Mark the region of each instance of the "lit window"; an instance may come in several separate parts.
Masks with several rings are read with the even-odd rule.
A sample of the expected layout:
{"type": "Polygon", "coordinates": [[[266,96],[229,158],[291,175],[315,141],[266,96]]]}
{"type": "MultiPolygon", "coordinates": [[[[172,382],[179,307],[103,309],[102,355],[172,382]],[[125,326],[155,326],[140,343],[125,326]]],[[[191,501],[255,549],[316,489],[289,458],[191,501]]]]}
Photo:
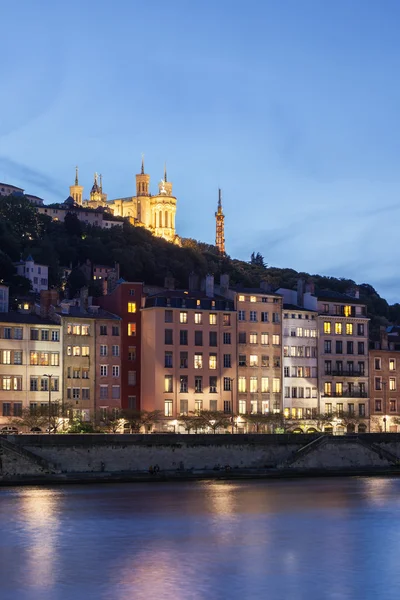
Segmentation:
{"type": "Polygon", "coordinates": [[[353,324],[351,323],[346,323],[346,334],[348,335],[352,335],[353,333],[353,324]]]}
{"type": "Polygon", "coordinates": [[[196,312],[195,315],[195,323],[198,324],[202,324],[202,313],[196,312]]]}
{"type": "Polygon", "coordinates": [[[81,335],[86,335],[87,337],[90,333],[90,330],[89,325],[82,325],[81,328],[81,335]]]}
{"type": "Polygon", "coordinates": [[[213,313],[210,313],[209,316],[209,324],[212,325],[217,325],[217,314],[213,313]]]}
{"type": "Polygon", "coordinates": [[[395,391],[396,389],[396,379],[394,377],[390,377],[389,380],[389,388],[391,391],[395,391]]]}
{"type": "Polygon", "coordinates": [[[216,369],[217,367],[217,354],[213,353],[209,355],[209,369],[216,369]]]}
{"type": "Polygon", "coordinates": [[[82,346],[82,356],[89,356],[89,346],[82,346]]]}
{"type": "Polygon", "coordinates": [[[335,334],[340,335],[342,334],[342,323],[338,322],[336,322],[335,325],[335,334]]]}
{"type": "Polygon", "coordinates": [[[324,324],[324,333],[326,334],[330,334],[331,332],[331,322],[325,321],[324,324]]]}
{"type": "Polygon", "coordinates": [[[250,367],[257,367],[258,365],[258,355],[250,355],[249,359],[249,363],[250,367]]]}
{"type": "Polygon", "coordinates": [[[268,377],[262,377],[261,380],[261,392],[265,392],[263,393],[269,392],[269,381],[268,377]]]}
{"type": "Polygon", "coordinates": [[[194,356],[194,368],[197,369],[201,369],[203,366],[203,357],[202,353],[195,353],[194,356]]]}
{"type": "Polygon", "coordinates": [[[239,400],[239,414],[246,414],[246,401],[244,400],[239,400]]]}
{"type": "Polygon", "coordinates": [[[136,313],[136,302],[128,302],[128,312],[131,313],[136,313]]]}
{"type": "Polygon", "coordinates": [[[332,394],[332,384],[329,382],[325,382],[324,385],[324,395],[327,396],[331,396],[332,394]]]}
{"type": "Polygon", "coordinates": [[[276,334],[272,336],[272,344],[275,345],[280,345],[280,335],[278,334],[276,334]]]}
{"type": "Polygon", "coordinates": [[[165,375],[164,386],[164,391],[170,393],[173,391],[173,376],[171,375],[165,375]]]}
{"type": "Polygon", "coordinates": [[[336,382],[336,396],[341,397],[343,394],[343,384],[342,382],[338,382],[337,384],[336,382]]]}
{"type": "Polygon", "coordinates": [[[172,416],[173,412],[173,404],[172,400],[166,400],[164,403],[164,415],[167,416],[172,416]]]}
{"type": "Polygon", "coordinates": [[[268,345],[269,343],[269,334],[267,333],[261,333],[261,344],[264,345],[268,345]]]}
{"type": "Polygon", "coordinates": [[[344,306],[344,315],[347,317],[351,316],[352,308],[351,306],[346,306],[348,305],[344,306]]]}
{"type": "Polygon", "coordinates": [[[396,363],[395,359],[389,359],[389,370],[391,371],[395,371],[396,369],[396,363]]]}
{"type": "Polygon", "coordinates": [[[80,356],[81,352],[81,350],[80,346],[74,346],[73,349],[73,355],[76,356],[80,356]]]}
{"type": "Polygon", "coordinates": [[[186,312],[180,312],[180,323],[187,323],[188,319],[188,313],[186,312]]]}
{"type": "Polygon", "coordinates": [[[249,343],[252,344],[257,344],[257,334],[255,333],[250,333],[249,338],[249,343]]]}
{"type": "Polygon", "coordinates": [[[245,296],[243,295],[239,295],[238,299],[240,302],[244,302],[245,300],[245,296]]]}
{"type": "Polygon", "coordinates": [[[273,393],[280,393],[281,387],[281,382],[279,378],[274,378],[273,381],[273,393]]]}
{"type": "Polygon", "coordinates": [[[134,323],[128,323],[128,336],[135,336],[136,334],[136,324],[134,323]]]}
{"type": "Polygon", "coordinates": [[[257,377],[250,377],[250,393],[257,393],[258,391],[258,381],[257,377]]]}
{"type": "Polygon", "coordinates": [[[296,332],[296,336],[298,337],[302,337],[303,335],[303,330],[300,326],[299,328],[297,328],[296,332]]]}
{"type": "Polygon", "coordinates": [[[246,377],[242,376],[239,376],[238,381],[238,391],[241,393],[245,393],[246,391],[246,377]]]}
{"type": "Polygon", "coordinates": [[[256,296],[250,296],[250,302],[256,302],[257,300],[256,296]]]}

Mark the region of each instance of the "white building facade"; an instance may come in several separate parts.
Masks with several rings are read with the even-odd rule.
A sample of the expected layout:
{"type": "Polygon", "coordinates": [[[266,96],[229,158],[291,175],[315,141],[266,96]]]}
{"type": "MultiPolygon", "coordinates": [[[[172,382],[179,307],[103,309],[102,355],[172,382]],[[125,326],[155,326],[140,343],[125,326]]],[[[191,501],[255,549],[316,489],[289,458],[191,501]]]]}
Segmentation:
{"type": "Polygon", "coordinates": [[[28,279],[32,285],[32,289],[35,293],[39,293],[42,291],[48,290],[48,265],[36,264],[31,255],[25,260],[15,264],[17,270],[17,274],[28,279]]]}

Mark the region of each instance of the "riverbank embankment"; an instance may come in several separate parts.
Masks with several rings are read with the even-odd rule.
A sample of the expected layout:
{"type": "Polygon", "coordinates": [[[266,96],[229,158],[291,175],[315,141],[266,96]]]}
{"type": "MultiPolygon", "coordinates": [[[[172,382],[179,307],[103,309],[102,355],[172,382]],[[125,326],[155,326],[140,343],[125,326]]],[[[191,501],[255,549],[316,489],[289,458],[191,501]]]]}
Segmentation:
{"type": "Polygon", "coordinates": [[[230,435],[181,435],[173,434],[117,435],[98,434],[90,435],[31,435],[0,436],[0,484],[78,483],[108,481],[158,481],[208,479],[248,479],[330,475],[400,474],[400,434],[369,434],[342,436],[281,434],[277,435],[230,435]]]}

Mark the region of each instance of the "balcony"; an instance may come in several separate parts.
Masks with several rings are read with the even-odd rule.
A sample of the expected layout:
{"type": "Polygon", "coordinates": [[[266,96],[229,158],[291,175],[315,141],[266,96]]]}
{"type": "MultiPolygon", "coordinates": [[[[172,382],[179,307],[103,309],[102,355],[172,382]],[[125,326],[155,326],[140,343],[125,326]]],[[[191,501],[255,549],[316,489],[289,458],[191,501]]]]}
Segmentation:
{"type": "Polygon", "coordinates": [[[368,398],[368,396],[367,392],[363,392],[356,390],[349,391],[344,389],[342,393],[337,392],[325,393],[321,394],[325,398],[368,398]]]}
{"type": "Polygon", "coordinates": [[[329,376],[350,377],[367,377],[367,375],[365,371],[360,371],[355,369],[351,370],[347,370],[343,369],[344,370],[325,370],[325,376],[329,376]]]}

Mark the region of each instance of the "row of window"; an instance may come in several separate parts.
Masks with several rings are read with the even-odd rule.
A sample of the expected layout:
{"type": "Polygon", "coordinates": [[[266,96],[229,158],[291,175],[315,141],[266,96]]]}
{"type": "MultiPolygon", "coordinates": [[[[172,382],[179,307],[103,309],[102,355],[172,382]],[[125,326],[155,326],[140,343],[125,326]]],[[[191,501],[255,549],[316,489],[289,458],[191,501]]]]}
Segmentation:
{"type": "MultiPolygon", "coordinates": [[[[339,416],[344,413],[344,403],[337,403],[335,407],[335,411],[337,412],[339,416]]],[[[347,403],[347,411],[349,415],[356,415],[354,403],[347,403]]],[[[365,410],[365,403],[361,403],[356,406],[358,406],[358,415],[364,417],[366,413],[365,410]]],[[[333,405],[330,403],[325,403],[325,412],[328,416],[333,413],[333,405]]]]}
{"type": "MultiPolygon", "coordinates": [[[[174,323],[174,310],[165,310],[164,317],[165,323],[174,323]]],[[[186,325],[189,321],[189,313],[186,311],[180,311],[179,316],[179,322],[186,325]]],[[[194,324],[203,324],[204,313],[200,312],[194,312],[194,324]]],[[[217,317],[217,313],[208,313],[208,321],[209,325],[217,325],[218,320],[217,317]]],[[[223,313],[223,326],[231,326],[231,313],[223,313]]]]}
{"type": "MultiPolygon", "coordinates": [[[[251,354],[248,356],[245,354],[240,354],[238,358],[238,366],[241,367],[259,367],[259,366],[267,368],[271,367],[270,361],[270,357],[267,355],[261,355],[251,354]]],[[[281,364],[281,360],[279,356],[273,356],[272,367],[275,368],[280,368],[281,364]]]]}
{"type": "Polygon", "coordinates": [[[84,368],[74,367],[75,368],[68,367],[67,370],[67,377],[68,379],[72,378],[77,379],[83,378],[81,379],[89,379],[89,370],[88,368],[84,368]]]}
{"type": "Polygon", "coordinates": [[[74,335],[79,335],[86,336],[90,335],[90,325],[86,324],[67,323],[67,334],[74,335]]]}
{"type": "MultiPolygon", "coordinates": [[[[193,365],[195,369],[203,368],[204,363],[203,358],[203,353],[195,353],[193,359],[193,365]]],[[[164,362],[165,368],[173,368],[173,351],[165,351],[164,362]]],[[[217,353],[209,353],[208,358],[208,368],[213,370],[217,368],[217,353]]],[[[188,352],[180,352],[180,368],[188,368],[188,352]]],[[[224,368],[231,368],[231,354],[223,354],[224,368]]]]}
{"type": "MultiPolygon", "coordinates": [[[[293,319],[303,319],[303,315],[302,313],[294,314],[284,313],[283,318],[286,319],[292,318],[293,319]]],[[[305,320],[310,320],[308,319],[315,320],[315,316],[314,314],[308,315],[310,314],[305,314],[304,317],[305,320]]]]}
{"type": "MultiPolygon", "coordinates": [[[[380,357],[376,357],[374,360],[374,366],[375,370],[381,370],[382,368],[382,360],[380,357]]],[[[392,358],[389,358],[389,371],[395,371],[396,369],[396,359],[392,358]]]]}
{"type": "Polygon", "coordinates": [[[291,377],[312,378],[317,378],[317,367],[299,366],[284,366],[284,377],[291,377]]]}
{"type": "MultiPolygon", "coordinates": [[[[249,322],[258,322],[259,318],[258,315],[258,311],[249,310],[249,322]]],[[[261,311],[260,314],[260,321],[265,323],[269,322],[269,312],[261,311]]],[[[238,321],[243,322],[247,320],[246,315],[246,311],[242,310],[238,310],[238,321]]],[[[272,312],[272,323],[280,323],[280,313],[272,312]]]]}
{"type": "MultiPolygon", "coordinates": [[[[335,354],[343,354],[343,349],[346,348],[346,354],[355,354],[355,349],[357,346],[357,352],[360,356],[365,354],[365,342],[360,342],[356,343],[352,341],[347,341],[346,346],[344,344],[341,340],[336,340],[335,345],[335,354]]],[[[324,353],[328,354],[332,353],[332,340],[324,340],[324,353]]]]}
{"type": "Polygon", "coordinates": [[[324,369],[325,375],[335,375],[342,376],[340,375],[359,376],[365,376],[365,361],[357,361],[357,368],[355,368],[354,361],[347,361],[345,370],[343,361],[339,360],[334,363],[330,360],[324,360],[324,369]]]}
{"type": "MultiPolygon", "coordinates": [[[[266,393],[270,392],[270,382],[269,377],[264,376],[260,377],[255,376],[251,376],[247,378],[243,376],[238,376],[238,393],[247,393],[248,391],[251,393],[266,393]]],[[[280,393],[281,389],[281,382],[280,378],[272,378],[272,393],[280,393]]]]}
{"type": "MultiPolygon", "coordinates": [[[[383,412],[383,408],[384,404],[386,407],[386,404],[381,400],[383,399],[375,399],[375,412],[383,412]]],[[[397,401],[394,399],[390,399],[389,402],[389,412],[397,412],[397,401]]],[[[386,408],[385,410],[384,412],[386,412],[386,408]]]]}
{"type": "Polygon", "coordinates": [[[42,352],[30,351],[30,365],[39,366],[59,366],[60,362],[60,356],[58,352],[52,353],[46,352],[42,352]]]}
{"type": "Polygon", "coordinates": [[[3,402],[2,405],[2,416],[5,417],[9,417],[11,416],[18,417],[22,415],[22,402],[16,402],[12,403],[8,402],[3,402]]]}
{"type": "MultiPolygon", "coordinates": [[[[38,341],[60,341],[60,331],[58,330],[31,328],[30,331],[30,339],[38,341]]],[[[2,327],[0,330],[0,335],[1,339],[8,339],[23,340],[23,327],[2,327]]]]}
{"type": "MultiPolygon", "coordinates": [[[[164,400],[164,416],[173,417],[173,400],[164,400]]],[[[188,400],[180,400],[179,411],[179,415],[188,415],[188,400]]],[[[231,414],[232,410],[232,405],[230,400],[223,400],[223,411],[228,414],[231,414]]],[[[203,400],[196,400],[195,403],[195,412],[200,412],[203,410],[204,406],[203,400]]],[[[209,409],[213,411],[217,411],[218,404],[216,400],[209,400],[209,409]]]]}
{"type": "MultiPolygon", "coordinates": [[[[119,325],[113,325],[111,328],[111,332],[112,336],[119,336],[120,334],[120,329],[119,325]]],[[[106,325],[100,325],[99,330],[101,336],[109,335],[108,334],[108,326],[106,325]]]]}
{"type": "MultiPolygon", "coordinates": [[[[332,309],[334,314],[338,316],[352,317],[358,314],[365,314],[365,307],[363,306],[339,305],[335,304],[332,309]]],[[[323,306],[323,312],[327,314],[330,312],[330,305],[326,302],[323,306]]]]}
{"type": "MultiPolygon", "coordinates": [[[[261,301],[259,297],[253,295],[249,296],[242,295],[238,295],[238,301],[240,302],[249,301],[253,303],[258,302],[267,303],[269,302],[269,298],[265,296],[261,296],[261,301]]],[[[280,298],[272,298],[272,302],[276,304],[280,302],[280,298]]]]}
{"type": "MultiPolygon", "coordinates": [[[[353,335],[355,331],[355,327],[353,323],[349,322],[344,323],[340,322],[335,322],[333,328],[331,321],[324,321],[323,328],[324,334],[333,334],[333,330],[336,335],[342,335],[344,334],[349,335],[353,335]]],[[[365,334],[365,327],[363,323],[357,323],[357,335],[364,336],[365,334]]]]}
{"type": "Polygon", "coordinates": [[[296,327],[298,328],[291,328],[289,331],[289,328],[284,328],[284,336],[287,337],[297,337],[316,338],[317,336],[317,331],[316,329],[312,329],[300,327],[296,327]]]}
{"type": "MultiPolygon", "coordinates": [[[[383,390],[386,386],[387,382],[382,379],[382,377],[375,377],[375,390],[379,391],[383,390]]],[[[389,389],[390,391],[394,391],[397,389],[396,378],[394,377],[389,377],[389,389]]]]}
{"type": "Polygon", "coordinates": [[[298,357],[313,358],[317,358],[317,346],[283,346],[283,353],[284,357],[298,357]]]}
{"type": "Polygon", "coordinates": [[[22,365],[23,355],[22,351],[4,350],[0,352],[0,364],[7,365],[12,365],[10,364],[18,365],[22,365]]]}
{"type": "Polygon", "coordinates": [[[67,355],[70,356],[89,356],[89,346],[67,346],[67,355]]]}
{"type": "Polygon", "coordinates": [[[295,386],[291,387],[286,385],[284,389],[284,394],[285,398],[317,398],[317,387],[299,387],[295,386]]]}
{"type": "Polygon", "coordinates": [[[357,384],[351,383],[346,383],[347,387],[345,389],[343,382],[337,382],[333,384],[332,382],[324,382],[324,396],[335,396],[358,397],[366,397],[366,386],[365,382],[361,382],[357,384]]]}
{"type": "MultiPolygon", "coordinates": [[[[109,370],[109,365],[103,365],[100,365],[100,376],[104,377],[108,376],[109,370]]],[[[112,365],[111,372],[113,377],[119,377],[120,375],[120,369],[119,365],[112,365]]]]}
{"type": "MultiPolygon", "coordinates": [[[[119,357],[120,355],[120,350],[119,345],[112,345],[111,348],[111,355],[115,357],[119,357]]],[[[100,345],[100,356],[108,356],[109,347],[106,345],[100,345]]]]}
{"type": "MultiPolygon", "coordinates": [[[[257,333],[249,333],[248,338],[248,343],[253,344],[269,345],[270,341],[270,335],[265,332],[259,334],[257,333]]],[[[247,332],[238,332],[238,344],[247,344],[247,332]]],[[[280,334],[275,334],[271,336],[272,345],[276,346],[280,345],[280,334]]]]}
{"type": "MultiPolygon", "coordinates": [[[[18,376],[2,375],[0,378],[0,389],[4,391],[22,391],[23,387],[22,382],[22,377],[18,376]]],[[[38,377],[30,376],[30,391],[49,391],[49,377],[38,377]]],[[[59,391],[59,377],[51,377],[51,391],[59,391]]]]}
{"type": "MultiPolygon", "coordinates": [[[[179,330],[179,345],[189,345],[189,339],[188,330],[179,330]]],[[[212,347],[218,347],[218,332],[214,331],[210,331],[209,336],[208,345],[212,347]]],[[[173,345],[173,329],[165,329],[164,337],[164,341],[165,345],[173,345]]],[[[194,346],[203,346],[203,331],[199,330],[194,332],[194,346]]],[[[227,345],[231,345],[231,333],[225,332],[223,335],[223,343],[227,345]]]]}
{"type": "MultiPolygon", "coordinates": [[[[189,377],[184,375],[179,377],[179,393],[187,393],[189,390],[189,377]]],[[[174,379],[172,375],[165,375],[164,382],[164,391],[168,393],[174,391],[174,379]]],[[[194,376],[194,389],[195,393],[203,393],[203,376],[194,376]]],[[[209,393],[217,393],[218,378],[215,376],[209,376],[209,393]]],[[[233,387],[233,379],[229,377],[223,377],[223,391],[232,391],[233,387]]]]}

